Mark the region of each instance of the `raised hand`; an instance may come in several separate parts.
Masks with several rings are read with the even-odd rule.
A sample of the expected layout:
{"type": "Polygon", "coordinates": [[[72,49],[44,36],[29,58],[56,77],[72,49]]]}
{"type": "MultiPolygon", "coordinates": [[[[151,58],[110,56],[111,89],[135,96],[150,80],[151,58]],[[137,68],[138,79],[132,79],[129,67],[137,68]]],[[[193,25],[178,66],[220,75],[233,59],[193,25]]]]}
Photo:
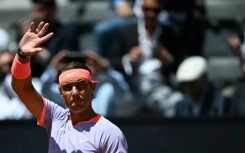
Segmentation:
{"type": "Polygon", "coordinates": [[[25,33],[20,42],[19,47],[21,50],[24,56],[32,56],[38,54],[42,49],[43,48],[39,47],[42,43],[48,40],[53,36],[53,32],[50,33],[46,35],[45,34],[47,30],[49,25],[48,23],[40,22],[37,28],[35,30],[34,27],[34,22],[32,22],[27,32],[25,33]]]}
{"type": "Polygon", "coordinates": [[[143,55],[143,52],[141,48],[137,46],[136,46],[132,48],[131,49],[128,54],[128,57],[131,64],[134,65],[139,63],[143,55]]]}

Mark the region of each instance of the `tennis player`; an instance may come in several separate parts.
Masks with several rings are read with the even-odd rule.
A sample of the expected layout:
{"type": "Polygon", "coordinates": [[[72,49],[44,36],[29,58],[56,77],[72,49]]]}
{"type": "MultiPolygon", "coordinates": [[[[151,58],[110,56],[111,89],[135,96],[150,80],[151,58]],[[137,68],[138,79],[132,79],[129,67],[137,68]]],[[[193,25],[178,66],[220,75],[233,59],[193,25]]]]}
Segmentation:
{"type": "Polygon", "coordinates": [[[87,66],[73,62],[65,66],[62,70],[59,76],[59,90],[62,98],[64,99],[67,109],[62,108],[53,102],[41,96],[35,89],[32,84],[30,63],[31,57],[42,51],[41,44],[49,40],[54,35],[53,33],[45,34],[49,24],[47,23],[41,22],[35,30],[34,23],[31,23],[30,27],[21,39],[18,52],[16,55],[12,65],[12,87],[21,100],[29,110],[38,120],[37,124],[47,129],[49,141],[49,153],[54,153],[65,152],[69,153],[73,152],[94,153],[127,153],[128,148],[126,138],[120,129],[114,124],[99,114],[95,113],[91,105],[97,82],[92,79],[91,72],[87,66]]]}

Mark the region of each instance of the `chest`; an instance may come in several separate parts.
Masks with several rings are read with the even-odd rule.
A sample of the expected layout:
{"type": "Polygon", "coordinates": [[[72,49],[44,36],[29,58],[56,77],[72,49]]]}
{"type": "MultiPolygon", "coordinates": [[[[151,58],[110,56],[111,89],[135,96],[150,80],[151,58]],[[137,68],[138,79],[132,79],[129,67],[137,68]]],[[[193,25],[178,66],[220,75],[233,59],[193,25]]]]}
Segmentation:
{"type": "Polygon", "coordinates": [[[67,123],[62,123],[54,122],[52,126],[52,129],[50,134],[49,147],[49,152],[64,152],[62,151],[69,152],[77,152],[96,153],[101,152],[100,150],[101,146],[99,138],[101,138],[100,137],[96,135],[96,129],[95,131],[96,126],[82,125],[77,127],[73,127],[70,123],[66,122],[67,123]]]}

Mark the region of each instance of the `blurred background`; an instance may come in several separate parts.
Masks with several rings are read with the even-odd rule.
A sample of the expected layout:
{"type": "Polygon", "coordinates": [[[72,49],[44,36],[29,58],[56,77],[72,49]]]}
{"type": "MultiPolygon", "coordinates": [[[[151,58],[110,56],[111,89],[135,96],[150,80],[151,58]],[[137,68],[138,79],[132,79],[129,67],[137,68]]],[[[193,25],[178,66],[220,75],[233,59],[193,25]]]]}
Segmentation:
{"type": "Polygon", "coordinates": [[[93,104],[95,110],[109,119],[121,128],[127,138],[130,153],[173,153],[177,152],[190,153],[215,153],[219,152],[230,153],[244,153],[245,123],[245,64],[245,0],[131,0],[127,1],[121,0],[56,0],[55,7],[49,7],[51,0],[40,0],[45,2],[38,7],[39,0],[0,0],[0,148],[0,152],[9,153],[47,152],[48,142],[45,129],[37,126],[36,121],[21,103],[12,90],[10,84],[11,77],[10,70],[13,57],[17,50],[19,40],[26,30],[26,26],[32,21],[37,22],[41,19],[52,22],[57,37],[50,43],[44,44],[45,51],[39,56],[32,59],[33,82],[37,90],[46,97],[65,108],[58,92],[57,73],[60,67],[67,61],[82,61],[89,65],[96,79],[100,81],[93,104]],[[153,43],[145,48],[140,30],[141,21],[142,17],[146,28],[154,20],[149,20],[153,15],[162,29],[159,35],[159,40],[155,40],[155,35],[148,39],[153,43]],[[125,62],[126,56],[129,60],[134,48],[140,47],[144,52],[148,48],[153,51],[159,48],[159,54],[154,55],[144,62],[140,61],[141,66],[137,65],[131,61],[132,71],[125,62]],[[157,9],[145,5],[150,3],[157,3],[157,9]],[[169,28],[173,33],[167,34],[169,28]],[[130,31],[134,28],[138,30],[130,31]]]}

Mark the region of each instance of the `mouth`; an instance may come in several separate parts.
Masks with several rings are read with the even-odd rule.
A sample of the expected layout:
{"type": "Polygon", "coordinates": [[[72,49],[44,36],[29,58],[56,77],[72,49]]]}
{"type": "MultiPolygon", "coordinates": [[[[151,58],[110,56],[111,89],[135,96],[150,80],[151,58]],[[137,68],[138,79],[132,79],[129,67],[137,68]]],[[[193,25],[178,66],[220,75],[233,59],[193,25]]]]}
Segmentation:
{"type": "Polygon", "coordinates": [[[71,100],[71,104],[74,105],[82,105],[84,102],[84,100],[80,98],[74,98],[71,100]]]}

